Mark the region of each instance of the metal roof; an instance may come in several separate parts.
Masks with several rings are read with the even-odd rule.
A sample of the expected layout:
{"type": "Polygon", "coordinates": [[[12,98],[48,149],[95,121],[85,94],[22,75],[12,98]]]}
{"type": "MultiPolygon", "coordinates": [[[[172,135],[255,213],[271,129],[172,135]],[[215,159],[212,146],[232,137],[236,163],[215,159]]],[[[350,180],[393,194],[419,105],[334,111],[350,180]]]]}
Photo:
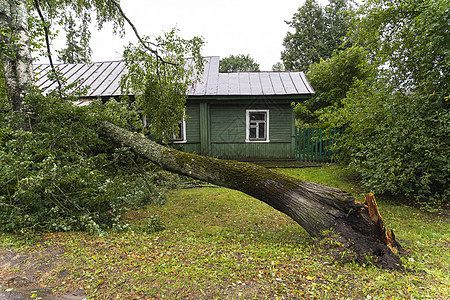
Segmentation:
{"type": "MultiPolygon", "coordinates": [[[[303,72],[251,72],[229,73],[219,73],[219,57],[215,56],[205,57],[205,63],[204,72],[201,81],[194,86],[189,92],[189,96],[233,96],[244,95],[248,96],[271,95],[310,95],[315,93],[303,72]]],[[[89,87],[88,91],[85,97],[108,97],[121,95],[120,84],[120,78],[127,70],[123,61],[109,61],[103,62],[76,64],[57,64],[61,72],[69,84],[79,80],[82,87],[89,87]]],[[[49,91],[55,89],[58,84],[52,82],[46,77],[51,67],[47,64],[35,64],[34,67],[36,85],[43,91],[49,91]]]]}

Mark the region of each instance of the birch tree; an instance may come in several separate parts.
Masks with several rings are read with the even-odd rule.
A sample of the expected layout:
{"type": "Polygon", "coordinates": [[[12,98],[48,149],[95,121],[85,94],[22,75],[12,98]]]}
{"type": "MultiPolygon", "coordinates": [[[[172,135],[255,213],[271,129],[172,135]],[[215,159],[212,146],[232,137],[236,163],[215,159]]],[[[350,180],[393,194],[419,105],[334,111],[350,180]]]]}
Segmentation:
{"type": "Polygon", "coordinates": [[[27,25],[27,11],[25,3],[11,0],[0,0],[0,28],[1,32],[0,37],[0,56],[5,80],[6,90],[10,106],[13,112],[23,113],[23,99],[28,89],[33,82],[33,77],[27,25]]]}

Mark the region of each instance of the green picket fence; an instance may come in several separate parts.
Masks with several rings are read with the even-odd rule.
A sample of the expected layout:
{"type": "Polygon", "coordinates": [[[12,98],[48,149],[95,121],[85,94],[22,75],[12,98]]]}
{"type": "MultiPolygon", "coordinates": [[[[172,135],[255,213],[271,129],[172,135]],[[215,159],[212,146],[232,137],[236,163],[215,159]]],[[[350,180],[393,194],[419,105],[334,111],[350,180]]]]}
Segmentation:
{"type": "Polygon", "coordinates": [[[296,130],[296,159],[305,162],[331,162],[335,161],[338,151],[335,146],[339,138],[339,136],[342,132],[342,128],[333,128],[325,130],[320,128],[302,128],[298,127],[296,130]]]}

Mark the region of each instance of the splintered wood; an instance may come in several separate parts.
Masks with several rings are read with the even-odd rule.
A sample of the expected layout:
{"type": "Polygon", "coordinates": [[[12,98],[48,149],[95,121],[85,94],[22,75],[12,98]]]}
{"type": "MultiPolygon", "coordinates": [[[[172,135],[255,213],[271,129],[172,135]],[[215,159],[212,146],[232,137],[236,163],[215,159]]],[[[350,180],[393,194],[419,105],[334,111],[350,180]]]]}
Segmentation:
{"type": "Polygon", "coordinates": [[[373,224],[372,232],[372,236],[379,242],[386,245],[395,253],[399,252],[398,251],[399,244],[395,241],[395,237],[392,230],[386,230],[384,225],[383,220],[379,212],[377,204],[374,195],[371,193],[365,195],[365,202],[364,204],[368,206],[369,214],[371,220],[373,224]]]}

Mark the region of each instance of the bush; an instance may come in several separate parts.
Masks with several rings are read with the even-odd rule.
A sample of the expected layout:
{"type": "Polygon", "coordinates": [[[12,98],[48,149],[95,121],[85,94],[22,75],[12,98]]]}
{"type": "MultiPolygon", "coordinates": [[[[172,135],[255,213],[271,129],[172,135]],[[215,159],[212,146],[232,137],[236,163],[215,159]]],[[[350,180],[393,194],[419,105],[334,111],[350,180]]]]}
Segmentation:
{"type": "Polygon", "coordinates": [[[450,193],[448,181],[448,176],[450,169],[450,150],[448,137],[449,133],[450,116],[445,100],[442,95],[431,95],[425,96],[412,93],[405,95],[399,92],[388,91],[384,85],[373,81],[361,83],[348,94],[342,109],[328,113],[327,120],[336,125],[344,125],[346,130],[342,140],[343,152],[343,160],[362,175],[364,185],[375,193],[387,193],[398,196],[412,204],[418,204],[424,206],[447,206],[450,193]]]}
{"type": "Polygon", "coordinates": [[[16,232],[27,230],[46,230],[55,231],[82,230],[101,235],[107,228],[117,227],[126,208],[141,206],[145,203],[163,202],[165,188],[158,169],[153,165],[141,161],[127,148],[119,148],[99,138],[96,129],[96,123],[104,119],[128,129],[140,129],[141,125],[138,115],[129,108],[129,104],[111,100],[104,104],[97,100],[90,106],[79,107],[37,94],[31,94],[25,103],[33,118],[30,131],[16,130],[18,123],[24,120],[16,120],[8,113],[3,113],[0,117],[1,132],[0,137],[0,230],[16,232]]]}

